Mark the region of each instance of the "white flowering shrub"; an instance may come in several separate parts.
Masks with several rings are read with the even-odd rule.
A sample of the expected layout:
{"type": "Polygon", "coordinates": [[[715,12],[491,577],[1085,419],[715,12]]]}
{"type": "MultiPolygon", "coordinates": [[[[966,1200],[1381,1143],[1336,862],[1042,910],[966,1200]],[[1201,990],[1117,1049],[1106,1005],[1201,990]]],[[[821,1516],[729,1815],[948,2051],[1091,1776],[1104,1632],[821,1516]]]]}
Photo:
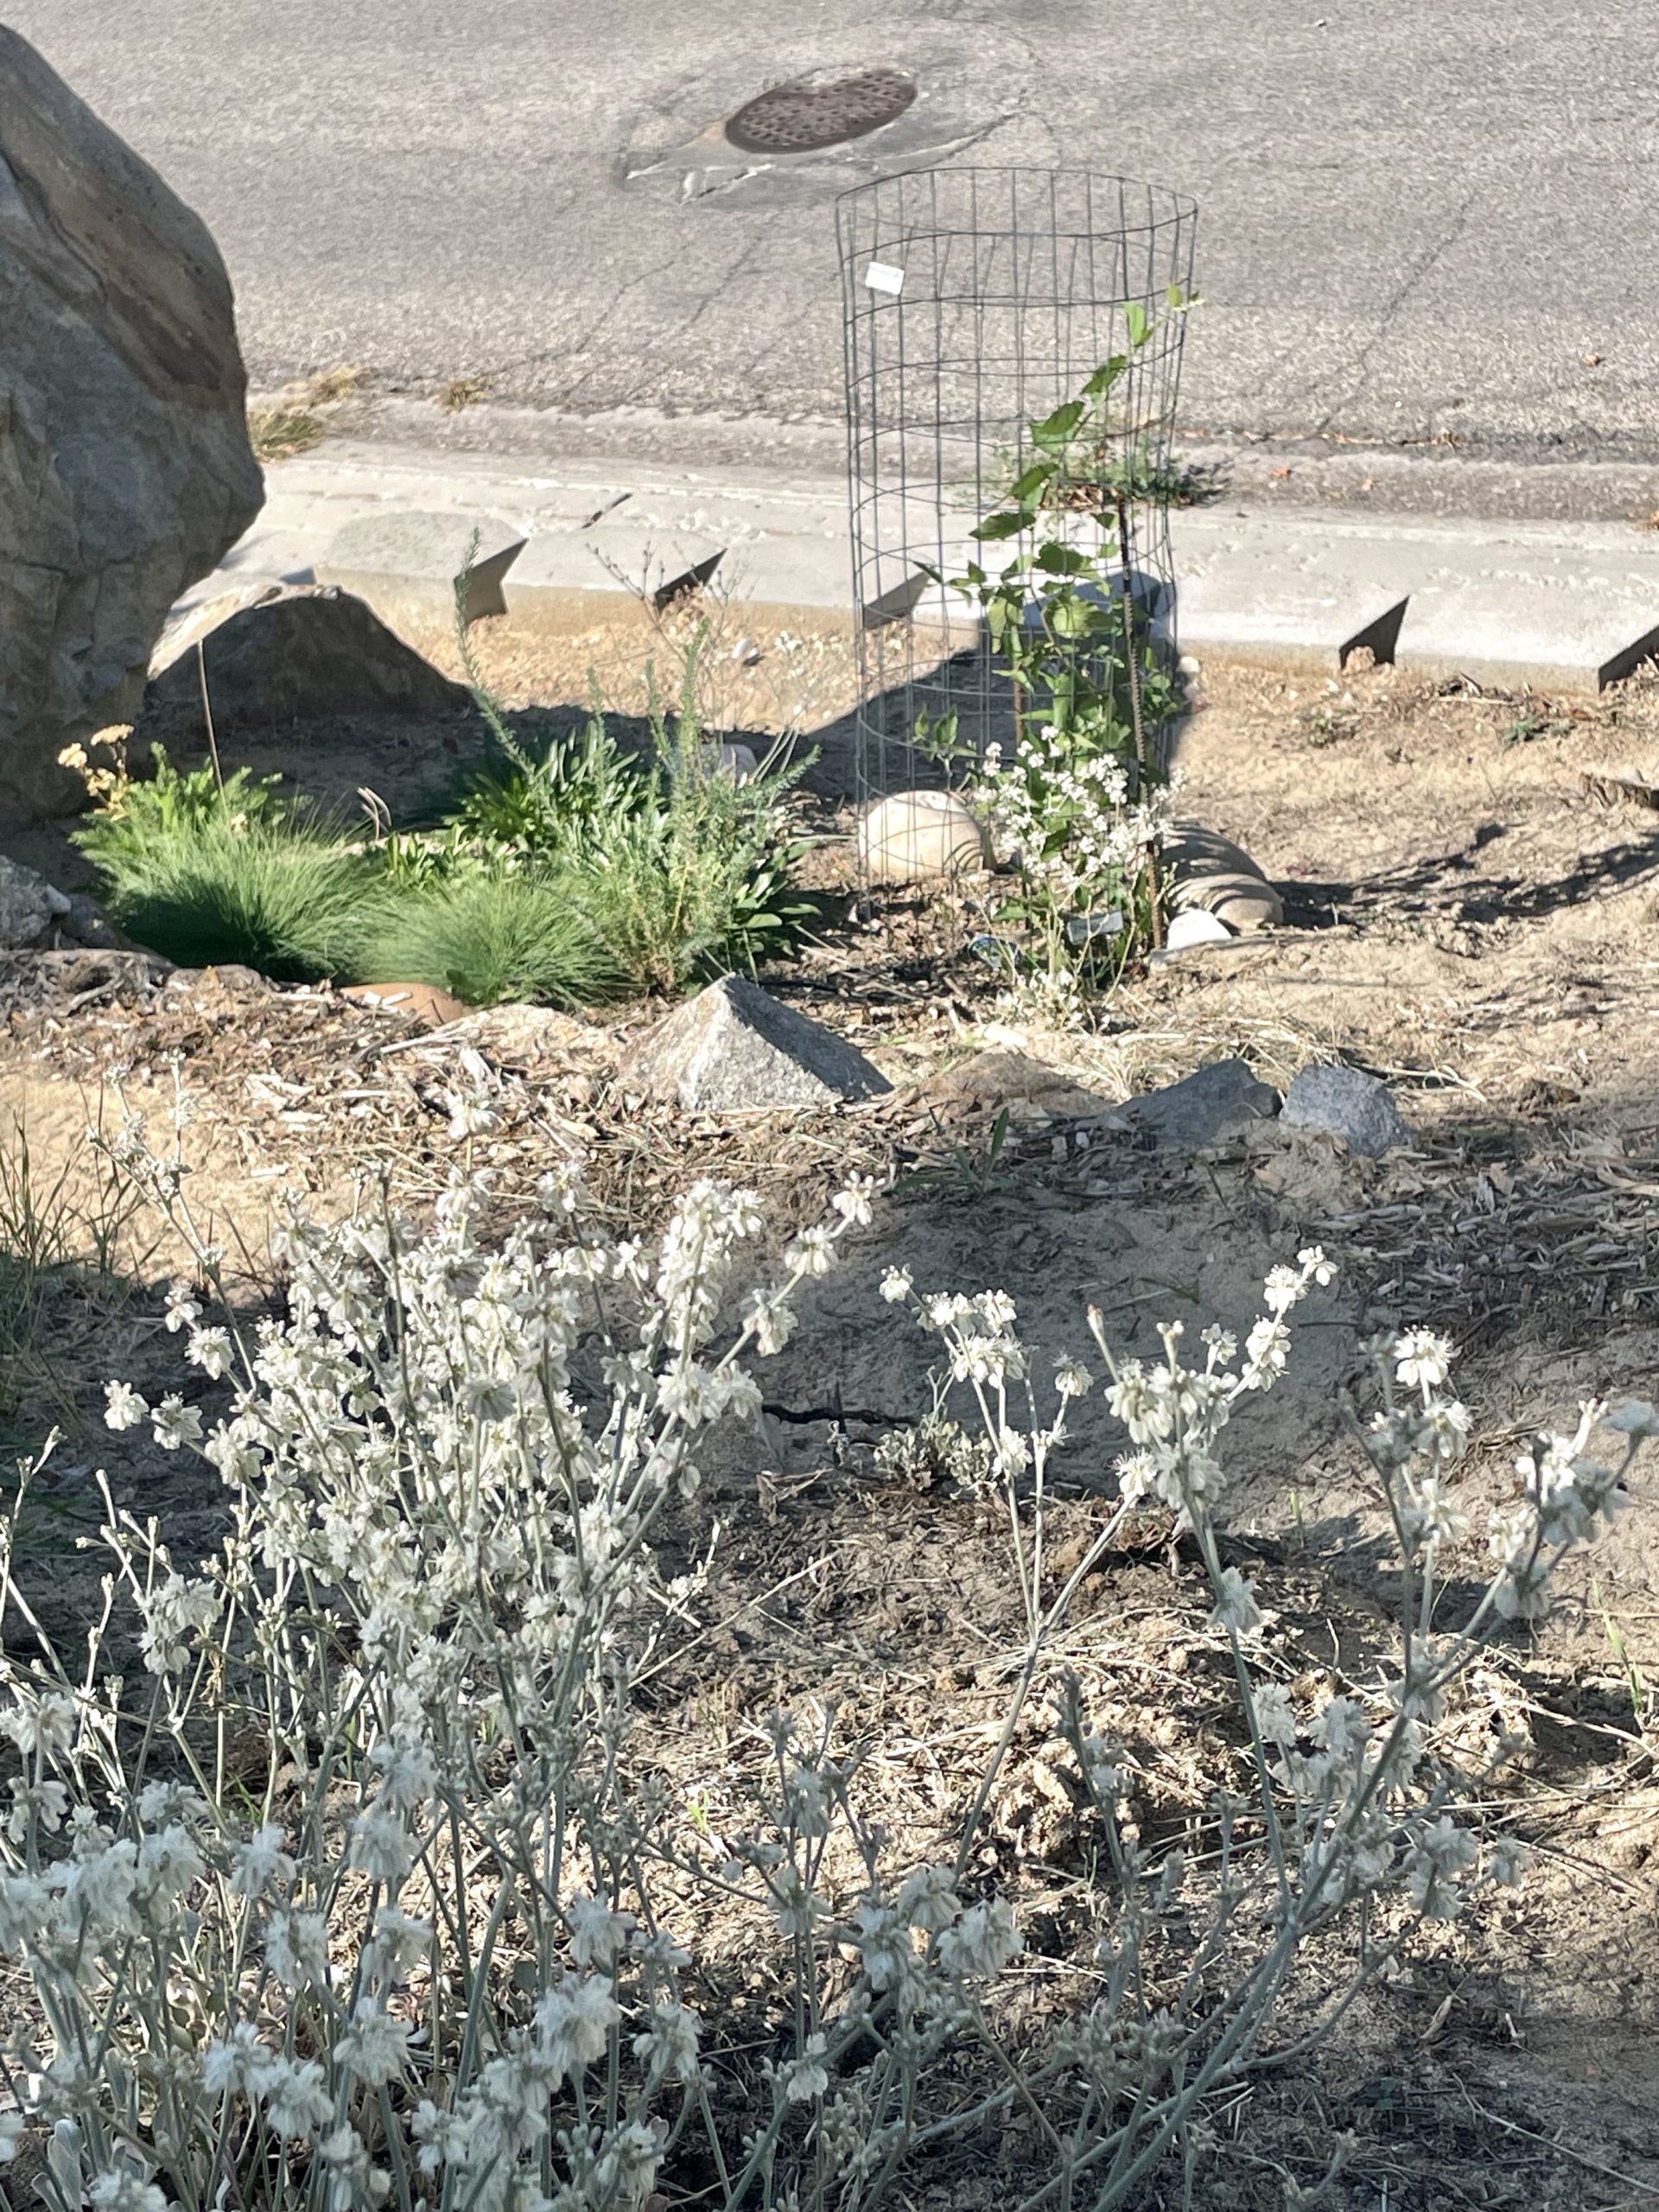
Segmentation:
{"type": "MultiPolygon", "coordinates": [[[[760,1220],[747,1193],[698,1184],[651,1248],[597,1233],[563,1179],[496,1244],[483,1237],[484,1179],[455,1185],[424,1233],[391,1214],[289,1233],[286,1311],[248,1337],[210,1319],[193,1287],[175,1288],[167,1319],[225,1413],[110,1384],[108,1421],[205,1459],[228,1489],[229,1533],[199,1571],[175,1561],[159,1532],[108,1507],[109,1595],[81,1656],[58,1650],[4,1556],[5,1688],[15,1765],[0,1841],[0,1954],[27,1969],[35,2009],[4,2045],[0,2161],[35,2145],[31,2190],[54,2212],[379,2208],[418,2212],[595,2212],[639,2205],[691,2159],[698,2196],[723,2209],[873,2205],[924,2155],[1016,2109],[1042,2112],[1056,2188],[1119,2205],[1253,2057],[1302,1943],[1364,1898],[1443,1918],[1478,1884],[1514,1878],[1519,1853],[1479,1846],[1433,1764],[1434,1723],[1488,1617],[1538,1617],[1554,1563],[1611,1510],[1623,1477],[1584,1456],[1592,1418],[1529,1461],[1522,1498],[1496,1535],[1492,1590],[1460,1635],[1434,1630],[1437,1560],[1459,1531],[1446,1489],[1467,1438],[1437,1339],[1404,1338],[1370,1446],[1408,1566],[1399,1681],[1304,1715],[1254,1664],[1256,1595],[1218,1555],[1219,1441],[1233,1406],[1284,1367],[1291,1310],[1325,1266],[1316,1252],[1269,1279],[1267,1312],[1243,1350],[1211,1332],[1202,1367],[1183,1367],[1173,1328],[1160,1366],[1109,1363],[1111,1405],[1131,1437],[1117,1512],[1058,1587],[1043,1552],[1050,1464],[1089,1370],[1065,1361],[1046,1421],[1007,1297],[918,1299],[902,1274],[884,1287],[940,1333],[1002,1490],[1029,1635],[1008,1721],[949,1863],[895,1868],[829,1724],[777,1715],[752,1829],[721,1844],[677,1816],[631,1751],[636,1678],[694,1588],[662,1577],[653,1541],[668,1511],[696,1494],[699,1440],[760,1404],[747,1363],[790,1335],[792,1294],[870,1214],[868,1185],[850,1185],[829,1222],[795,1240],[777,1287],[744,1287],[738,1262],[760,1220]],[[1107,1845],[1095,1994],[1039,2049],[1000,2024],[998,1978],[1022,1948],[1011,1907],[970,1872],[983,1815],[1079,1582],[1126,1516],[1154,1498],[1198,1535],[1236,1675],[1256,1784],[1219,1810],[1223,1861],[1180,1972],[1153,1966],[1154,1939],[1186,1872],[1137,1837],[1122,1758],[1058,1675],[1056,1717],[1107,1845]],[[720,1905],[785,1989],[770,2050],[742,2068],[735,2115],[707,2062],[728,2033],[687,2002],[702,1909],[720,1905]]],[[[1624,1416],[1626,1465],[1655,1417],[1624,1416]]],[[[177,1177],[136,1162],[176,1208],[177,1177]]]]}
{"type": "Polygon", "coordinates": [[[1134,950],[1150,940],[1157,893],[1154,861],[1172,817],[1172,785],[1141,775],[1113,741],[1119,734],[1103,715],[1090,714],[1069,724],[1027,725],[1005,762],[1000,744],[989,743],[972,795],[1001,860],[1018,867],[1020,893],[1003,911],[1027,931],[1039,986],[1050,998],[1077,998],[1085,984],[1114,978],[1134,950]]]}
{"type": "Polygon", "coordinates": [[[1170,815],[1163,738],[1179,705],[1170,646],[1159,630],[1162,589],[1141,567],[1133,510],[1166,504],[1171,486],[1123,404],[1136,355],[1192,303],[1176,285],[1156,316],[1135,302],[1124,311],[1124,348],[1103,360],[1074,395],[1045,417],[1024,424],[1010,479],[970,534],[982,558],[1001,545],[1010,556],[999,569],[970,559],[958,577],[927,573],[978,610],[992,651],[1007,676],[1014,729],[1013,747],[964,745],[956,714],[918,721],[917,742],[943,760],[970,767],[973,791],[1002,860],[1019,868],[1019,894],[1001,902],[996,920],[1018,934],[993,939],[1018,988],[1063,1017],[1077,1010],[1085,992],[1115,983],[1133,956],[1163,940],[1157,852],[1170,815]]]}
{"type": "Polygon", "coordinates": [[[1272,1670],[1258,1589],[1223,1557],[1218,1522],[1227,1489],[1221,1440],[1239,1402],[1273,1386],[1287,1364],[1294,1309],[1334,1271],[1315,1246],[1267,1277],[1264,1310],[1243,1344],[1216,1326],[1202,1332],[1202,1363],[1185,1362],[1181,1324],[1165,1325],[1160,1363],[1116,1357],[1097,1312],[1089,1320],[1106,1370],[1106,1396],[1131,1446],[1116,1463],[1119,1505],[1057,1588],[1043,1559],[1045,1495],[1071,1404],[1093,1386],[1088,1369],[1065,1357],[1052,1375],[1055,1411],[1046,1419],[1013,1301],[1004,1294],[918,1295],[907,1270],[890,1270],[882,1289],[943,1339],[949,1377],[971,1395],[996,1470],[1007,1478],[1014,1558],[1030,1630],[1027,1663],[976,1810],[982,1814],[1076,1591],[1137,1510],[1158,1509],[1195,1540],[1214,1599],[1210,1627],[1224,1643],[1235,1681],[1250,1787],[1216,1803],[1218,1872],[1198,1885],[1178,1848],[1155,1852],[1140,1836],[1125,1747],[1093,1731],[1076,1676],[1063,1669],[1052,1697],[1056,1724],[1103,1832],[1110,1879],[1101,1886],[1098,1992],[1039,2056],[987,2101],[1006,2111],[1033,2101],[1046,2114],[1058,2192],[1088,2190],[1096,2207],[1122,2204],[1180,2136],[1190,2152],[1205,2143],[1204,2104],[1248,2071],[1306,1947],[1344,1925],[1357,1929],[1351,1973],[1330,1993],[1323,2019],[1334,2023],[1419,1921],[1452,1921],[1472,1895],[1518,1882],[1528,1854],[1512,1837],[1487,1838],[1459,1808],[1473,1790],[1437,1741],[1461,1678],[1482,1654],[1492,1624],[1546,1618],[1553,1573],[1572,1548],[1596,1539],[1622,1503],[1635,1454],[1659,1429],[1652,1405],[1585,1403],[1573,1433],[1541,1438],[1515,1462],[1516,1495],[1490,1519],[1491,1582],[1460,1629],[1440,1629],[1447,1553],[1471,1532],[1453,1493],[1471,1436],[1467,1410],[1446,1391],[1452,1348],[1427,1329],[1373,1344],[1381,1406],[1362,1433],[1395,1535],[1401,1573],[1398,1670],[1364,1697],[1348,1693],[1300,1711],[1272,1670]],[[1166,1922],[1173,1912],[1197,1927],[1173,1960],[1166,1922]],[[1590,1453],[1598,1427],[1617,1444],[1609,1463],[1590,1453]]]}
{"type": "MultiPolygon", "coordinates": [[[[207,1428],[197,1406],[109,1385],[110,1426],[149,1425],[162,1449],[197,1451],[230,1489],[232,1528],[218,1556],[191,1573],[159,1537],[111,1510],[103,1536],[137,1616],[144,1693],[99,1667],[117,1591],[77,1665],[38,1630],[6,1556],[6,1596],[36,1644],[33,1666],[3,1663],[18,1762],[0,1853],[0,1950],[27,1961],[49,2047],[14,2050],[9,2081],[50,2137],[45,2189],[60,2208],[302,2202],[497,2206],[634,2203],[648,2190],[672,2131],[661,2109],[698,2080],[697,2022],[676,1993],[684,1955],[643,1906],[618,1778],[630,1673],[684,1592],[656,1576],[651,1532],[667,1500],[696,1490],[696,1444],[717,1421],[759,1408],[746,1356],[785,1341],[794,1285],[829,1266],[839,1236],[870,1214],[865,1186],[843,1192],[832,1224],[798,1238],[778,1290],[750,1292],[734,1340],[710,1353],[736,1250],[760,1226],[753,1197],[708,1182],[679,1204],[654,1252],[589,1233],[575,1190],[556,1178],[496,1249],[480,1243],[482,1178],[454,1188],[423,1236],[391,1217],[289,1233],[287,1314],[240,1345],[178,1286],[166,1317],[207,1378],[239,1377],[226,1418],[207,1428]]],[[[178,1181],[150,1161],[150,1177],[175,1202],[178,1181]]]]}

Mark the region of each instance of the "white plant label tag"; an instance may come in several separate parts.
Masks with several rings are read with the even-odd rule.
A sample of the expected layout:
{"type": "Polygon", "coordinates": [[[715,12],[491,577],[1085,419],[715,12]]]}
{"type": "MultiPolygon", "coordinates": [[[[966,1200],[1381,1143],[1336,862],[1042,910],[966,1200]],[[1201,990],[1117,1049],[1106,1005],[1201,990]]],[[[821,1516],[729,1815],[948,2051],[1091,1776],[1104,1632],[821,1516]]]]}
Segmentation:
{"type": "Polygon", "coordinates": [[[896,297],[901,294],[905,279],[905,270],[891,264],[874,260],[868,267],[865,282],[868,289],[896,297]]]}

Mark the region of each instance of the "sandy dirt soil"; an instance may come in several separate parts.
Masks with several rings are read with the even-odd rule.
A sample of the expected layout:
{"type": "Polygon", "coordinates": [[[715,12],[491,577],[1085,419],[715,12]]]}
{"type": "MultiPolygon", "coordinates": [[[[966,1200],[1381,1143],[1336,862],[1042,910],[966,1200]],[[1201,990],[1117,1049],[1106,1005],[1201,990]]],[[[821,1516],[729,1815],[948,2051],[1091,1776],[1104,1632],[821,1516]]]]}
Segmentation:
{"type": "MultiPolygon", "coordinates": [[[[816,1287],[797,1338],[764,1371],[769,1412],[712,1469],[713,1505],[727,1528],[694,1633],[660,1677],[647,1732],[670,1780],[712,1790],[713,1817],[739,1819],[763,1715],[779,1698],[832,1700],[874,1745],[868,1784],[906,1853],[937,1854],[962,1818],[1020,1646],[1020,1616],[1000,1520],[948,1471],[882,1472],[875,1448],[928,1408],[928,1348],[873,1296],[881,1270],[903,1262],[925,1287],[1009,1290],[1039,1358],[1085,1347],[1089,1305],[1129,1351],[1154,1348],[1160,1319],[1248,1324],[1264,1269],[1315,1237],[1341,1262],[1338,1281],[1302,1311],[1289,1378],[1237,1426],[1229,1539],[1273,1605],[1272,1649],[1287,1683],[1363,1681],[1394,1585],[1345,1401],[1363,1389],[1365,1336],[1420,1320],[1452,1333],[1477,1435],[1471,1495],[1496,1501],[1519,1444],[1592,1394],[1653,1394],[1659,1350],[1659,815],[1593,795],[1586,776],[1659,777],[1659,685],[1642,681],[1590,708],[1407,685],[1382,670],[1331,683],[1206,667],[1180,741],[1184,812],[1240,840],[1286,891],[1285,928],[1179,959],[1124,985],[1087,1031],[1045,1031],[1000,1001],[996,980],[965,948],[980,893],[889,894],[859,919],[835,800],[807,800],[827,902],[821,940],[771,987],[855,1039],[895,1081],[890,1096],[839,1114],[717,1123],[642,1107],[613,1076],[645,1007],[601,1020],[484,1014],[429,1035],[403,1018],[230,970],[172,976],[137,955],[12,956],[0,977],[0,1096],[12,1217],[24,1135],[36,1194],[60,1184],[66,1264],[50,1270],[40,1324],[4,1355],[0,1423],[19,1448],[55,1421],[65,1432],[34,1528],[42,1583],[66,1624],[88,1593],[73,1540],[92,1523],[95,1465],[182,1547],[211,1541],[219,1506],[200,1475],[98,1422],[102,1377],[176,1385],[158,1286],[180,1257],[150,1224],[119,1223],[94,1265],[102,1173],[84,1132],[133,1109],[192,1166],[185,1187],[257,1302],[271,1209],[293,1192],[330,1211],[383,1173],[419,1205],[466,1156],[445,1093],[481,1084],[502,1116],[487,1144],[504,1211],[551,1154],[581,1154],[606,1211],[647,1225],[694,1173],[737,1175],[761,1192],[779,1243],[857,1166],[887,1186],[845,1270],[816,1287]],[[1233,1053],[1280,1088],[1307,1064],[1343,1060],[1387,1077],[1417,1135],[1411,1148],[1370,1163],[1273,1126],[1201,1156],[1147,1151],[1111,1122],[1116,1103],[1233,1053]]],[[[1525,1736],[1492,1808],[1539,1855],[1524,1889],[1423,1939],[1313,2055],[1262,2079],[1225,2115],[1228,2152],[1198,2161],[1196,2204],[1278,2208],[1347,2130],[1357,2145],[1336,2202],[1360,2209],[1624,2207],[1659,2196],[1659,1797],[1648,1684],[1659,1677],[1659,1522],[1650,1486],[1565,1586],[1548,1631],[1503,1645],[1459,1725],[1525,1736]]],[[[1198,1564],[1152,1526],[1101,1564],[1062,1652],[1132,1745],[1147,1818],[1196,1838],[1238,1754],[1198,1564]]],[[[1001,1783],[988,1864],[1034,1933],[1018,1992],[1035,2020],[1067,2006],[1093,1939],[1078,1815],[1051,1789],[1052,1745],[1034,1727],[1001,1783]]],[[[754,733],[835,721],[854,696],[846,638],[829,630],[745,667],[727,657],[715,719],[754,733]]],[[[296,731],[245,754],[331,796],[391,786],[447,734],[296,731]]],[[[599,633],[551,652],[501,632],[480,638],[486,670],[517,711],[581,702],[591,664],[615,696],[636,639],[599,633]]],[[[1111,1491],[1118,1438],[1092,1399],[1062,1464],[1056,1560],[1078,1556],[1111,1491]]],[[[1004,2202],[1036,2148],[1012,2126],[930,2193],[929,2206],[1004,2202]]],[[[744,1976],[714,1935],[709,2003],[744,1976]]]]}

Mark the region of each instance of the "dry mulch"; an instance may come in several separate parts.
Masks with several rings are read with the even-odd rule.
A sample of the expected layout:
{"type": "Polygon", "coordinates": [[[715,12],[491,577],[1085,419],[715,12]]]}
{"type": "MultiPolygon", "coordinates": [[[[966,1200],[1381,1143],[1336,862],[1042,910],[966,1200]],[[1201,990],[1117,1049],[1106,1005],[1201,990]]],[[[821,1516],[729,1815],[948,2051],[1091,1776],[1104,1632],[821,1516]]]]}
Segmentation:
{"type": "MultiPolygon", "coordinates": [[[[1291,1380],[1242,1449],[1234,1538],[1272,1603],[1287,1680],[1368,1679],[1389,1586],[1378,1525],[1339,1407],[1363,1385],[1358,1338],[1382,1322],[1430,1320],[1459,1338],[1478,1435],[1474,1493],[1498,1496],[1517,1443],[1592,1389],[1655,1394],[1659,1096],[1659,833],[1640,805],[1602,803],[1594,778],[1650,780],[1659,753],[1659,690],[1645,680],[1588,706],[1409,686],[1381,671],[1330,684],[1210,668],[1182,744],[1186,811],[1239,838],[1290,892],[1286,930],[1132,980],[1085,1033],[1045,1031],[969,952],[977,893],[937,902],[896,895],[859,914],[826,845],[823,944],[772,985],[870,1052],[896,1080],[891,1096],[846,1112],[719,1123],[631,1102],[610,1079],[627,1033],[651,1015],[426,1033],[398,1016],[226,971],[182,978],[122,955],[75,954],[0,963],[0,1107],[26,1120],[41,1167],[72,1160],[111,1077],[168,1139],[179,1108],[196,1205],[240,1243],[256,1295],[264,1224],[285,1191],[328,1207],[383,1171],[418,1205],[467,1157],[496,1168],[502,1206],[553,1157],[583,1156],[602,1211],[648,1225],[693,1174],[724,1173],[760,1190],[780,1238],[855,1167],[890,1185],[872,1231],[765,1387],[788,1414],[712,1470],[713,1505],[727,1526],[696,1630],[657,1677],[645,1733],[677,1787],[713,1772],[712,1815],[739,1820],[763,1714],[779,1697],[833,1700],[874,1746],[868,1788],[905,1853],[935,1853],[959,1816],[1018,1645],[1017,1607],[995,1516],[946,1478],[922,1489],[879,1474],[875,1444],[926,1404],[925,1355],[871,1295],[878,1268],[899,1255],[945,1284],[1006,1281],[1038,1342],[1077,1345],[1091,1297],[1140,1351],[1155,1316],[1236,1307],[1267,1261],[1317,1235],[1344,1264],[1338,1293],[1308,1317],[1291,1380]],[[1102,1124],[1101,1107],[1234,1052],[1280,1085],[1311,1060],[1344,1058],[1389,1077],[1419,1135],[1412,1152],[1370,1165],[1270,1129],[1197,1161],[1154,1154],[1102,1124]],[[471,1148],[451,1135],[447,1090],[485,1089],[502,1126],[471,1148]]],[[[1659,1960],[1654,1937],[1659,1817],[1645,1687],[1659,1669],[1659,1545],[1645,1497],[1567,1592],[1548,1638],[1510,1646],[1479,1694],[1533,1738],[1499,1811],[1539,1847],[1540,1867],[1517,1899],[1433,1935],[1321,2053],[1259,2083],[1219,2119],[1225,2155],[1198,2161],[1199,2207],[1278,2208],[1345,2129],[1357,2143],[1338,2201],[1366,2212],[1459,2205],[1610,2208],[1659,2193],[1659,1960]]],[[[1236,1757],[1193,1565],[1152,1528],[1101,1566],[1065,1653],[1133,1751],[1146,1821],[1196,1842],[1236,1757]]],[[[177,1350],[160,1326],[155,1283],[177,1255],[151,1249],[116,1296],[90,1279],[61,1287],[73,1371],[30,1381],[10,1426],[66,1425],[56,1525],[83,1527],[93,1458],[134,1505],[160,1512],[185,1543],[211,1541],[215,1505],[156,1455],[97,1427],[98,1382],[118,1372],[156,1388],[177,1350]]],[[[1033,1942],[1014,1994],[1035,2024],[1072,2003],[1093,1940],[1086,1844],[1051,1743],[1021,1743],[991,1820],[989,1876],[1011,1885],[1033,1942]]],[[[1034,2149],[1010,2127],[926,2202],[1005,2203],[1034,2149]]],[[[1060,1560],[1094,1526],[1112,1447],[1098,1428],[1067,1468],[1054,1535],[1060,1560]]],[[[488,646],[528,699],[565,699],[501,638],[488,646]]],[[[806,657],[837,710],[847,676],[827,645],[806,657]]],[[[744,1978],[712,1929],[710,1999],[744,1978]]],[[[283,741],[290,773],[311,759],[302,732],[283,741]]]]}

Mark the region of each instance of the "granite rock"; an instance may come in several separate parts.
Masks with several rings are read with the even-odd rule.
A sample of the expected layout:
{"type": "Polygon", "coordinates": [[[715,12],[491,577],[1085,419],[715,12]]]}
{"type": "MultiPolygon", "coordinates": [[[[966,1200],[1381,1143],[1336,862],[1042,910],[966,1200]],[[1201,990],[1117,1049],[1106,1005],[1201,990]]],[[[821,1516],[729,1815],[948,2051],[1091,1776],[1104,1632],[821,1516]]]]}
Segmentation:
{"type": "Polygon", "coordinates": [[[73,811],[85,801],[84,782],[60,755],[135,717],[151,652],[174,602],[223,557],[264,504],[263,478],[250,443],[231,285],[213,241],[201,222],[16,32],[0,25],[0,815],[27,821],[73,811]]]}
{"type": "Polygon", "coordinates": [[[1133,1097],[1116,1110],[1117,1117],[1134,1132],[1160,1147],[1198,1150],[1219,1144],[1243,1135],[1253,1123],[1271,1118],[1278,1109],[1278,1093],[1257,1079],[1245,1062],[1236,1058],[1210,1064],[1175,1084],[1133,1097]]]}
{"type": "Polygon", "coordinates": [[[1409,1146],[1414,1137],[1385,1082],[1351,1066],[1308,1067],[1294,1078],[1286,1096],[1281,1117],[1284,1127],[1332,1136],[1344,1142],[1351,1152],[1376,1158],[1395,1146],[1409,1146]]]}
{"type": "Polygon", "coordinates": [[[744,979],[728,976],[670,1014],[625,1056],[617,1073],[618,1087],[677,1103],[686,1111],[721,1114],[817,1107],[880,1095],[892,1088],[872,1063],[845,1040],[744,979]]]}

